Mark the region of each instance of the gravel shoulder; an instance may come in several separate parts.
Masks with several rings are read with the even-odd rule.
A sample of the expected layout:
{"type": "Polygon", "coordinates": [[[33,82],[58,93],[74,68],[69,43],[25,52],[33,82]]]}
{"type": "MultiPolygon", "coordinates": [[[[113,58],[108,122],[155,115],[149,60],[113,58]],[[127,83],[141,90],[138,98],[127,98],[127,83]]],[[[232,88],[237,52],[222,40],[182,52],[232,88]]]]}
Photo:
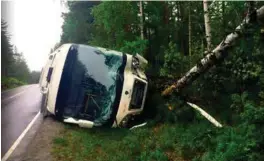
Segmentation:
{"type": "MultiPolygon", "coordinates": [[[[57,121],[53,118],[51,117],[47,117],[43,121],[42,120],[37,130],[34,135],[35,136],[31,136],[31,140],[28,145],[24,150],[16,150],[19,151],[24,151],[19,153],[21,154],[19,155],[14,156],[9,159],[9,160],[13,160],[32,161],[41,161],[45,160],[46,161],[50,161],[54,160],[52,157],[51,153],[52,147],[52,142],[54,137],[59,135],[64,126],[62,122],[57,121]]],[[[18,148],[16,149],[23,149],[23,147],[18,148]]],[[[19,152],[15,152],[16,154],[19,152]]]]}

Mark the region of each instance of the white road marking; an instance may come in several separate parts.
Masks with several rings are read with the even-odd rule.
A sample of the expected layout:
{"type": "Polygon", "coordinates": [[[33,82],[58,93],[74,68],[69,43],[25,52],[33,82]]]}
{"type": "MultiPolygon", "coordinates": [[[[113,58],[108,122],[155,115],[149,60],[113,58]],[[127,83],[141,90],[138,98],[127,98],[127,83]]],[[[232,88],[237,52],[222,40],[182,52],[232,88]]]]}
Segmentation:
{"type": "Polygon", "coordinates": [[[26,128],[18,138],[13,144],[10,148],[6,153],[2,159],[2,161],[6,161],[10,156],[15,149],[19,144],[28,131],[32,126],[40,114],[40,110],[38,113],[28,125],[26,128]]]}
{"type": "Polygon", "coordinates": [[[22,94],[22,93],[26,92],[27,89],[31,87],[31,84],[30,86],[26,88],[22,91],[14,95],[3,100],[2,101],[2,102],[10,99],[22,94]]]}

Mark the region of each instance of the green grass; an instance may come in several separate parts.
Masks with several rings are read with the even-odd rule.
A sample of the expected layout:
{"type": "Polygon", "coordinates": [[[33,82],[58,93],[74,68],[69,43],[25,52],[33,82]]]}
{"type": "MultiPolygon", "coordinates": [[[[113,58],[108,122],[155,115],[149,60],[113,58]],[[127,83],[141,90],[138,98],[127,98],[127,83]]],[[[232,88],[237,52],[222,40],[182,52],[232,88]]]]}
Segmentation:
{"type": "Polygon", "coordinates": [[[217,128],[205,121],[187,124],[175,123],[177,124],[166,123],[135,129],[131,131],[127,129],[106,129],[102,128],[92,129],[85,129],[74,126],[66,126],[58,137],[53,140],[53,146],[52,153],[54,160],[63,161],[120,161],[192,161],[223,161],[227,160],[246,161],[263,160],[264,158],[263,151],[261,147],[263,140],[262,132],[264,128],[262,127],[261,131],[253,125],[242,124],[236,127],[231,127],[217,128]]]}
{"type": "Polygon", "coordinates": [[[75,126],[71,126],[67,125],[61,133],[60,137],[55,138],[53,141],[53,149],[52,153],[55,160],[68,160],[81,161],[85,160],[94,161],[121,161],[125,160],[130,161],[142,161],[140,160],[149,161],[155,160],[159,161],[163,161],[174,160],[180,161],[184,160],[180,157],[180,151],[178,150],[176,142],[177,138],[173,134],[173,125],[158,125],[151,127],[147,127],[135,129],[131,131],[127,129],[83,129],[75,126]]]}
{"type": "Polygon", "coordinates": [[[57,145],[63,146],[67,146],[68,144],[68,142],[65,138],[57,137],[53,139],[53,143],[57,145]]]}
{"type": "Polygon", "coordinates": [[[18,80],[18,79],[11,77],[2,77],[1,80],[1,90],[3,91],[5,90],[14,88],[20,86],[27,84],[23,82],[18,80]]]}

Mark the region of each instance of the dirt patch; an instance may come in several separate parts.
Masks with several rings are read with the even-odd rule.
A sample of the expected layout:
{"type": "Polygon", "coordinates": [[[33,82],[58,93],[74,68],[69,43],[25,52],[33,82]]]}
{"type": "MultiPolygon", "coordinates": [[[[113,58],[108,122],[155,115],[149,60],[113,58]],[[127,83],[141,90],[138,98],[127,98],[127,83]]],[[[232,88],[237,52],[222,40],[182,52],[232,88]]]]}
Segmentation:
{"type": "Polygon", "coordinates": [[[64,128],[63,123],[60,122],[51,117],[47,117],[40,126],[40,127],[34,138],[32,140],[28,147],[26,152],[23,158],[21,159],[24,161],[32,161],[30,160],[39,161],[44,161],[42,160],[48,161],[52,161],[53,159],[51,154],[52,148],[52,144],[53,138],[59,135],[61,130],[64,128]]]}
{"type": "Polygon", "coordinates": [[[184,159],[180,156],[179,157],[179,153],[178,155],[175,151],[169,150],[171,151],[167,151],[166,154],[169,160],[170,161],[189,161],[184,159]]]}
{"type": "Polygon", "coordinates": [[[153,128],[153,132],[156,134],[160,132],[164,125],[162,124],[158,124],[153,128]]]}

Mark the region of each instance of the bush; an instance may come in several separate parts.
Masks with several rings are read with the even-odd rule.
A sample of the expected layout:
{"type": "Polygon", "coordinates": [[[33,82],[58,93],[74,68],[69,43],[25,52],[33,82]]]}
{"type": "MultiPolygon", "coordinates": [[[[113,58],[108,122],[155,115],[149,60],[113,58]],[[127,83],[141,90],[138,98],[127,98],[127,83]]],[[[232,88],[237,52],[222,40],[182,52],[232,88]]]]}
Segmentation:
{"type": "MultiPolygon", "coordinates": [[[[226,160],[243,161],[247,161],[264,160],[263,149],[261,148],[264,144],[264,138],[263,136],[264,130],[263,126],[264,122],[264,108],[253,105],[249,100],[243,106],[244,111],[240,115],[240,124],[233,127],[227,127],[220,130],[216,133],[215,138],[210,139],[213,146],[207,148],[206,151],[200,159],[204,161],[213,161],[226,160]]],[[[204,144],[207,145],[209,144],[204,144]]]]}
{"type": "Polygon", "coordinates": [[[25,83],[16,79],[17,78],[7,77],[2,77],[1,82],[1,87],[2,91],[8,89],[14,88],[20,86],[25,85],[25,83]]]}

